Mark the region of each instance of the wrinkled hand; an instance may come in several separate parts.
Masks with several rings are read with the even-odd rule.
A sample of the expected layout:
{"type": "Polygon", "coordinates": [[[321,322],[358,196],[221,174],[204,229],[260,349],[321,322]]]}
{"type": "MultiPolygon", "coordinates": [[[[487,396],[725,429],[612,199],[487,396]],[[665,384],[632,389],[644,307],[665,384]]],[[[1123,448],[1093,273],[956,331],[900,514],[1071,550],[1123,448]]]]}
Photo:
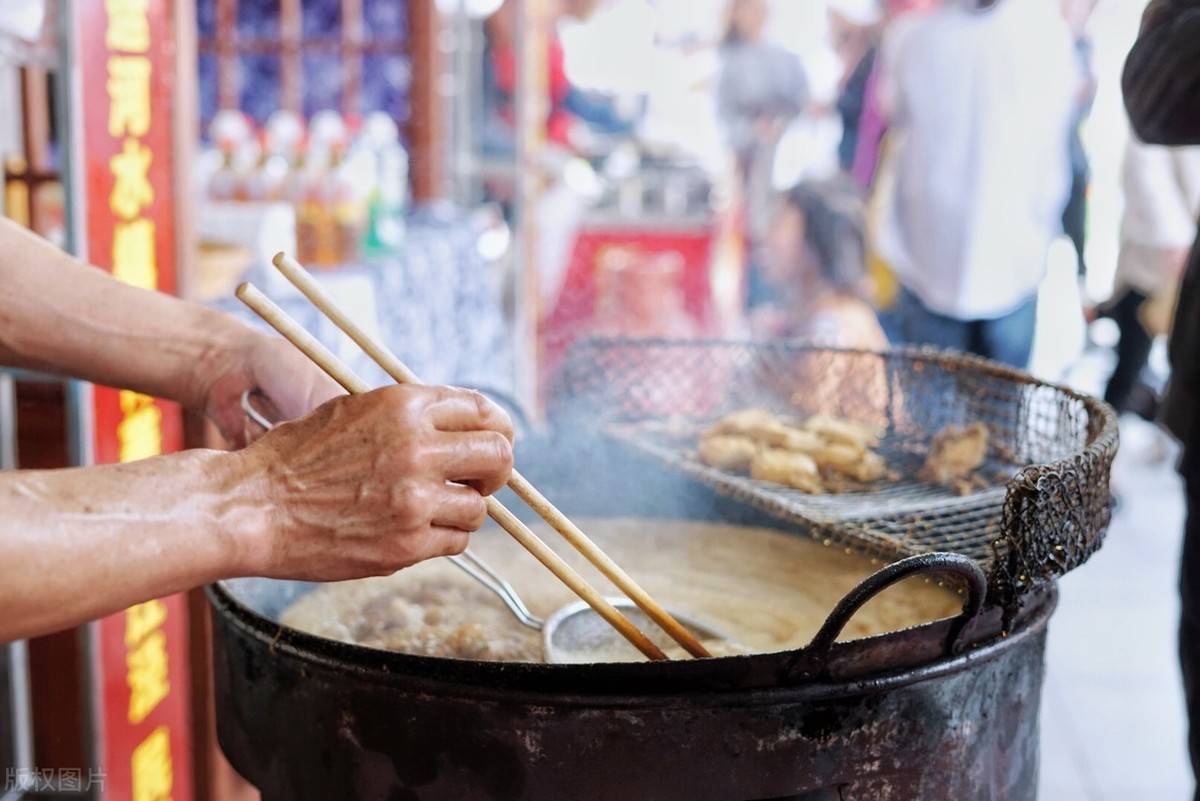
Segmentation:
{"type": "Polygon", "coordinates": [[[336,398],[303,419],[276,427],[240,455],[250,462],[262,505],[273,510],[252,563],[255,574],[309,580],[335,580],[387,574],[431,557],[460,553],[486,517],[484,498],[506,484],[512,469],[512,427],[506,413],[476,392],[443,387],[393,386],[366,394],[336,398]]]}
{"type": "Polygon", "coordinates": [[[269,419],[290,420],[304,416],[326,401],[345,393],[338,385],[286,340],[247,329],[247,336],[243,345],[215,368],[205,393],[204,410],[232,447],[242,447],[264,433],[259,427],[250,422],[241,406],[241,397],[246,390],[260,390],[274,408],[266,411],[269,419]]]}

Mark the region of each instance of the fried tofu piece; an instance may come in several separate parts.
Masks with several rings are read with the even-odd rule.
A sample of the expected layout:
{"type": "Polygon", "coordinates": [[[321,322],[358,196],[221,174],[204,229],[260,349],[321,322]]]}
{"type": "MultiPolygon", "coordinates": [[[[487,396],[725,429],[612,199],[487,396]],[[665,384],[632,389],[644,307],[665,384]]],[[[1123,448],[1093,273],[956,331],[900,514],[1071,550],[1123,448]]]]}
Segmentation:
{"type": "Polygon", "coordinates": [[[879,433],[866,425],[824,414],[809,417],[803,424],[802,428],[830,442],[854,446],[862,450],[878,447],[880,440],[879,433]]]}
{"type": "Polygon", "coordinates": [[[755,427],[748,433],[752,438],[765,445],[776,448],[806,453],[820,447],[823,443],[821,437],[812,432],[790,426],[777,421],[773,423],[755,427]]]}
{"type": "Polygon", "coordinates": [[[881,436],[868,426],[828,415],[816,415],[798,425],[763,409],[748,409],[726,416],[711,427],[700,439],[700,454],[706,464],[724,469],[744,469],[748,466],[754,478],[784,485],[812,493],[824,492],[822,475],[836,474],[861,482],[871,482],[883,478],[887,472],[886,462],[872,448],[878,446],[881,436]]]}
{"type": "Polygon", "coordinates": [[[987,427],[981,423],[975,423],[968,426],[947,425],[933,437],[924,465],[919,475],[922,480],[951,487],[961,486],[961,480],[967,478],[984,463],[988,450],[989,434],[987,427]]]}
{"type": "Polygon", "coordinates": [[[750,409],[731,414],[720,420],[706,431],[702,437],[727,436],[731,435],[748,438],[764,446],[801,451],[807,451],[820,446],[823,440],[816,434],[789,424],[771,412],[761,409],[750,409]]]}
{"type": "Polygon", "coordinates": [[[886,475],[886,462],[881,456],[873,451],[861,449],[853,445],[842,443],[830,443],[810,454],[820,469],[832,470],[861,482],[877,481],[886,475]]]}
{"type": "Polygon", "coordinates": [[[760,448],[754,440],[743,436],[717,434],[703,437],[700,441],[698,448],[701,460],[707,465],[724,470],[745,470],[749,468],[754,457],[760,448]]]}
{"type": "Polygon", "coordinates": [[[816,462],[806,454],[779,449],[765,449],[758,452],[752,460],[750,468],[752,478],[783,485],[811,494],[822,494],[823,487],[816,462]]]}
{"type": "Polygon", "coordinates": [[[763,426],[770,426],[780,423],[776,415],[764,409],[747,409],[727,415],[707,430],[706,435],[726,434],[745,435],[751,435],[752,431],[763,426]]]}

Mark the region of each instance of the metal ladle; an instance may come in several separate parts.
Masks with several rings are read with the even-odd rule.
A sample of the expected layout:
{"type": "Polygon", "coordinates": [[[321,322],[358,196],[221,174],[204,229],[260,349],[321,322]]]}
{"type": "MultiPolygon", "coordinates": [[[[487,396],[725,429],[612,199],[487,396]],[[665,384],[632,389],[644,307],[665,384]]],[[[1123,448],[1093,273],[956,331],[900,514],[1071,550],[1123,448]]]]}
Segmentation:
{"type": "MultiPolygon", "coordinates": [[[[466,549],[461,555],[448,557],[453,564],[500,599],[520,623],[541,633],[544,659],[550,664],[641,661],[645,658],[584,602],[577,601],[559,608],[545,621],[531,612],[511,584],[475,554],[466,549]]],[[[689,616],[668,610],[702,642],[728,641],[725,635],[689,616]]],[[[631,601],[625,598],[609,597],[608,601],[622,611],[637,625],[653,632],[653,621],[631,601]]],[[[665,639],[660,645],[670,647],[665,639]]]]}
{"type": "MultiPolygon", "coordinates": [[[[577,601],[558,609],[545,621],[530,611],[512,585],[485,562],[467,549],[460,555],[446,557],[458,568],[498,597],[521,624],[541,633],[545,661],[554,664],[642,661],[646,658],[641,654],[584,601],[577,601]]],[[[628,598],[611,597],[606,599],[642,630],[657,631],[654,621],[628,598]]],[[[671,615],[703,642],[728,641],[726,636],[689,616],[669,610],[671,615]]],[[[252,404],[252,399],[256,392],[248,389],[241,395],[241,406],[248,419],[267,432],[276,426],[252,404]]],[[[670,647],[670,641],[664,635],[659,647],[670,647]]]]}

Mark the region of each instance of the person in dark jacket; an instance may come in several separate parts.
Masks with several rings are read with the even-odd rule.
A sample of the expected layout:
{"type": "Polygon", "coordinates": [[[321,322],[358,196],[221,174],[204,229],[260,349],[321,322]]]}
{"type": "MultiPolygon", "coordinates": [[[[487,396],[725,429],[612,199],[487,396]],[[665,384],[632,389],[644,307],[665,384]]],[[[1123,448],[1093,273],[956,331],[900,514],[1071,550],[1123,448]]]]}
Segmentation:
{"type": "MultiPolygon", "coordinates": [[[[1200,774],[1200,248],[1193,247],[1182,283],[1169,350],[1173,374],[1163,409],[1164,422],[1184,445],[1180,468],[1185,481],[1188,509],[1181,572],[1181,600],[1180,653],[1190,725],[1189,747],[1194,769],[1200,774]]],[[[1123,78],[1126,105],[1134,130],[1144,142],[1166,145],[1200,145],[1200,67],[1200,0],[1152,0],[1146,11],[1139,37],[1128,58],[1123,78]]]]}

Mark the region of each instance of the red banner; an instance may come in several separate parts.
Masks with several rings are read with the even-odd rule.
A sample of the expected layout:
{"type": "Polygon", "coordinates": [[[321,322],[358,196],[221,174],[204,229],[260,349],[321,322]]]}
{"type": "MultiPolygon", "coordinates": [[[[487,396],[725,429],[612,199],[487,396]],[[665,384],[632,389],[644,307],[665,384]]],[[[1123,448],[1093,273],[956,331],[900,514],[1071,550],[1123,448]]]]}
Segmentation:
{"type": "MultiPolygon", "coordinates": [[[[80,86],[77,131],[82,137],[82,175],[85,192],[86,257],[124,282],[147,289],[176,292],[172,108],[175,77],[174,7],[170,0],[91,0],[65,5],[74,15],[76,77],[80,86]]],[[[96,667],[104,799],[111,801],[189,801],[193,800],[186,605],[183,595],[138,605],[97,623],[96,667]]],[[[131,461],[177,450],[182,446],[181,413],[176,406],[133,392],[96,386],[93,395],[94,452],[97,463],[131,461]]]]}

